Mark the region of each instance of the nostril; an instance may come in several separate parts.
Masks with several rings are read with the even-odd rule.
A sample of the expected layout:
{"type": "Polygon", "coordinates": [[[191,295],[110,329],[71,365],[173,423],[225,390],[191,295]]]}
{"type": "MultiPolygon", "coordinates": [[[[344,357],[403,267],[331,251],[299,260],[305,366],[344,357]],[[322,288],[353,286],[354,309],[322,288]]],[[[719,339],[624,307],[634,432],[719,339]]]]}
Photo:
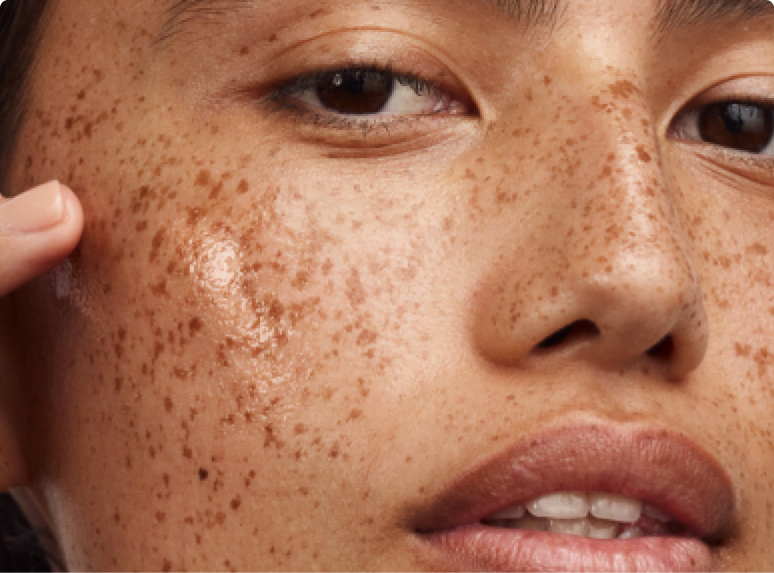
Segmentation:
{"type": "Polygon", "coordinates": [[[674,353],[674,341],[672,335],[667,335],[647,351],[647,355],[665,361],[669,361],[674,353]]]}
{"type": "Polygon", "coordinates": [[[599,328],[592,322],[588,320],[579,320],[559,330],[547,337],[537,345],[539,349],[549,349],[560,345],[594,338],[600,334],[599,328]]]}

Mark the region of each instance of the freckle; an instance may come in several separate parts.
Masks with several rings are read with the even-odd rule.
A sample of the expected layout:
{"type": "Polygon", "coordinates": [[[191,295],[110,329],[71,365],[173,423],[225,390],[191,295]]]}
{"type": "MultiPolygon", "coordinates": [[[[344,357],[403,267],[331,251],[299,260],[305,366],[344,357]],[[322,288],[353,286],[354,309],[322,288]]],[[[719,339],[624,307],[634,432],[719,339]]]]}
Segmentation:
{"type": "Polygon", "coordinates": [[[240,194],[244,194],[248,192],[249,191],[249,187],[248,182],[244,179],[242,179],[239,183],[237,189],[237,193],[240,194]]]}
{"type": "Polygon", "coordinates": [[[230,504],[231,508],[235,511],[240,507],[242,503],[241,498],[237,496],[237,497],[231,500],[230,504]]]}
{"type": "Polygon", "coordinates": [[[272,43],[276,41],[277,39],[277,35],[275,34],[271,34],[273,35],[270,35],[267,41],[270,43],[272,43]]]}
{"type": "Polygon", "coordinates": [[[158,296],[162,296],[167,294],[166,285],[167,287],[167,280],[163,280],[156,284],[151,286],[151,293],[158,296]]]}
{"type": "Polygon", "coordinates": [[[644,146],[641,145],[636,148],[638,155],[639,159],[644,162],[647,163],[651,161],[651,156],[647,152],[644,147],[644,146]]]}
{"type": "Polygon", "coordinates": [[[200,186],[205,186],[209,185],[211,177],[210,172],[206,170],[201,170],[197,175],[195,181],[195,185],[200,186]]]}
{"type": "Polygon", "coordinates": [[[294,434],[296,435],[300,435],[306,433],[307,429],[305,425],[301,423],[299,423],[295,425],[294,430],[294,434]]]}
{"type": "Polygon", "coordinates": [[[551,84],[552,83],[552,79],[548,76],[544,76],[543,83],[547,86],[551,84]]]}
{"type": "Polygon", "coordinates": [[[357,419],[361,417],[362,415],[362,410],[358,409],[353,409],[350,413],[347,419],[347,421],[352,421],[357,419]]]}
{"type": "Polygon", "coordinates": [[[168,560],[165,559],[162,564],[162,571],[165,573],[171,572],[172,570],[172,563],[168,560]]]}
{"type": "Polygon", "coordinates": [[[273,445],[278,449],[281,449],[284,445],[276,436],[273,424],[268,424],[264,426],[265,437],[264,435],[264,448],[267,448],[273,445]]]}
{"type": "Polygon", "coordinates": [[[203,325],[201,319],[197,317],[195,317],[190,320],[189,325],[189,335],[192,337],[201,330],[203,325]]]}
{"type": "Polygon", "coordinates": [[[210,193],[208,198],[211,200],[217,199],[223,186],[223,182],[221,181],[217,186],[213,187],[210,193]]]}
{"type": "Polygon", "coordinates": [[[160,229],[154,236],[152,240],[152,249],[150,255],[150,261],[153,262],[157,259],[159,250],[163,244],[165,233],[165,229],[160,229]]]}
{"type": "Polygon", "coordinates": [[[750,254],[760,255],[762,256],[768,254],[768,250],[763,244],[757,243],[748,248],[747,251],[750,254]]]}

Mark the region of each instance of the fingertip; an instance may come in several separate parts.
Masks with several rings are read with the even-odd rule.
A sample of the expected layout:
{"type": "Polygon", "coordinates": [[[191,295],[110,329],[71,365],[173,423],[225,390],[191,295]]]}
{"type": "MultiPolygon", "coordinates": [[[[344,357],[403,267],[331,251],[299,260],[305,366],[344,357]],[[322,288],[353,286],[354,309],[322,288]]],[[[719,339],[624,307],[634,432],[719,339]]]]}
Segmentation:
{"type": "Polygon", "coordinates": [[[70,187],[60,182],[59,181],[63,205],[63,212],[62,223],[77,229],[79,236],[83,226],[83,212],[81,204],[76,195],[70,187]]]}
{"type": "Polygon", "coordinates": [[[83,231],[84,217],[81,203],[71,188],[56,181],[52,181],[28,191],[0,205],[0,297],[4,296],[24,283],[57,265],[73,252],[79,242],[83,231]]]}

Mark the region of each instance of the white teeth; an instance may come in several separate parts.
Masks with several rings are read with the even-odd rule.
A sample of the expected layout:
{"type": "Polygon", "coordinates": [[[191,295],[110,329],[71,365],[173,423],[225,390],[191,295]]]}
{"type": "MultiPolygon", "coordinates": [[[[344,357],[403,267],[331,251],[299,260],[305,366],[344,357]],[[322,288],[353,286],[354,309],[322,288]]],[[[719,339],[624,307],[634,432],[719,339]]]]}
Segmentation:
{"type": "Polygon", "coordinates": [[[600,520],[593,518],[588,518],[588,531],[587,536],[594,539],[616,539],[618,532],[618,524],[614,522],[600,520]]]}
{"type": "Polygon", "coordinates": [[[545,495],[530,501],[527,505],[527,509],[532,516],[559,519],[579,519],[584,518],[588,515],[589,509],[589,502],[588,497],[585,493],[573,492],[564,492],[545,495]]]}
{"type": "Polygon", "coordinates": [[[579,536],[588,536],[589,525],[587,519],[549,519],[548,531],[554,533],[579,536]]]}
{"type": "Polygon", "coordinates": [[[635,523],[641,517],[643,506],[643,501],[616,495],[601,493],[595,493],[589,495],[590,509],[591,515],[597,518],[625,523],[635,523]]]}
{"type": "Polygon", "coordinates": [[[492,515],[488,517],[488,519],[499,520],[516,519],[520,519],[525,516],[526,510],[523,505],[519,505],[507,509],[498,513],[492,515]]]}
{"type": "Polygon", "coordinates": [[[650,535],[659,535],[662,530],[666,532],[668,528],[665,524],[675,522],[671,516],[650,505],[645,505],[641,500],[607,493],[557,492],[536,498],[523,505],[516,505],[484,518],[483,523],[493,527],[547,531],[558,534],[582,536],[594,539],[632,539],[644,536],[644,531],[635,525],[643,514],[651,520],[647,526],[650,535]]]}

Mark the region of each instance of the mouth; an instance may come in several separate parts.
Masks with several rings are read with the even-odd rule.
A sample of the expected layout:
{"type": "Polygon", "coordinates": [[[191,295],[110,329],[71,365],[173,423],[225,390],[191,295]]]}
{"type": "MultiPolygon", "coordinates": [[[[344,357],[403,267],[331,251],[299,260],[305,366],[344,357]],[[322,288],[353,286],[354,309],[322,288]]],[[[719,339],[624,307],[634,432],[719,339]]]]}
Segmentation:
{"type": "Polygon", "coordinates": [[[634,498],[602,492],[556,492],[537,497],[524,504],[516,505],[483,518],[480,523],[486,526],[505,529],[540,531],[598,539],[631,539],[660,536],[690,536],[689,530],[675,518],[654,506],[634,498]]]}
{"type": "Polygon", "coordinates": [[[719,548],[731,537],[735,520],[735,506],[730,480],[715,459],[688,439],[662,429],[635,426],[614,426],[598,423],[570,424],[524,437],[506,450],[476,464],[453,480],[417,512],[416,528],[420,551],[438,567],[475,570],[540,571],[697,571],[713,569],[719,548]]]}

